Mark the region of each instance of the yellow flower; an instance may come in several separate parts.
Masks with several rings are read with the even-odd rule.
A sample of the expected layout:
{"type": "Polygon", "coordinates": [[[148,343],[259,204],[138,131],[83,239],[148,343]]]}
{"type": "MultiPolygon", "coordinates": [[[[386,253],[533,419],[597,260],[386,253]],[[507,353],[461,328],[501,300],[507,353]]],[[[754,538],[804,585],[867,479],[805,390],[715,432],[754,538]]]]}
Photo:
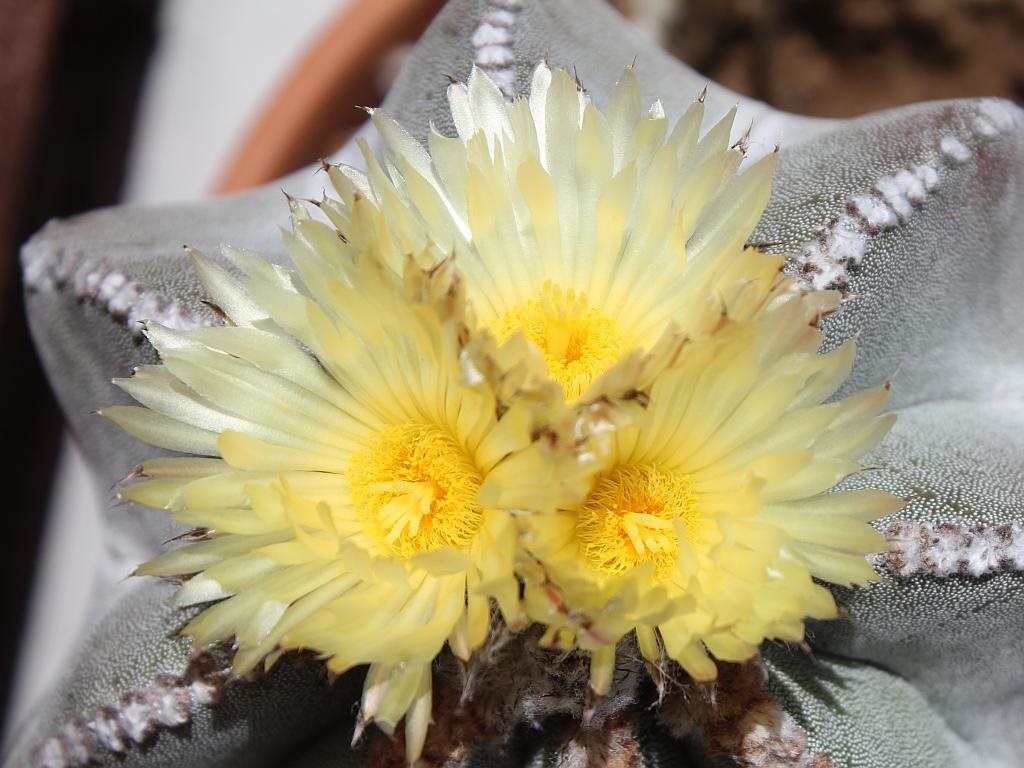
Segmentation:
{"type": "Polygon", "coordinates": [[[840,304],[836,292],[804,292],[783,273],[784,260],[744,246],[768,199],[774,152],[738,175],[743,143],[729,149],[732,112],[699,139],[704,104],[698,100],[671,130],[658,102],[644,112],[633,69],[626,69],[603,114],[568,73],[537,67],[529,97],[505,106],[498,90],[480,70],[448,91],[458,138],[431,132],[429,154],[385,114],[373,113],[374,121],[390,148],[383,168],[367,150],[368,174],[339,169],[332,174],[345,206],[324,203],[341,232],[371,232],[395,261],[404,251],[431,248],[454,255],[478,323],[502,340],[526,337],[581,418],[571,426],[580,445],[594,450],[602,472],[555,514],[518,515],[526,555],[518,567],[532,619],[549,624],[548,643],[594,649],[594,688],[603,693],[611,677],[615,641],[634,628],[644,651],[655,663],[662,648],[700,680],[715,676],[715,666],[706,653],[731,662],[749,658],[764,638],[801,639],[804,617],[833,617],[834,600],[811,576],[839,583],[862,583],[874,573],[863,557],[882,543],[866,521],[894,512],[902,502],[875,492],[822,494],[861,466],[855,462],[886,433],[892,417],[876,418],[886,401],[882,389],[840,403],[822,405],[846,377],[854,356],[853,344],[823,356],[817,322],[840,304]],[[628,402],[628,417],[593,418],[593,409],[628,402]],[[364,219],[350,215],[362,195],[364,219]]]}
{"type": "Polygon", "coordinates": [[[699,139],[705,104],[697,99],[672,130],[659,102],[644,111],[633,69],[626,68],[612,95],[607,114],[598,109],[567,71],[536,68],[529,96],[506,105],[499,90],[483,71],[474,69],[467,84],[452,84],[448,95],[458,136],[449,138],[431,129],[428,152],[388,115],[374,110],[373,120],[388,146],[384,168],[364,145],[367,174],[348,168],[329,169],[341,202],[325,200],[322,208],[356,248],[374,241],[388,262],[397,265],[405,253],[430,253],[433,260],[453,253],[478,324],[505,340],[520,332],[539,350],[569,401],[592,402],[603,394],[619,394],[649,386],[650,375],[674,355],[682,336],[697,337],[712,331],[724,307],[751,282],[761,286],[773,279],[779,263],[743,248],[768,198],[775,153],[736,176],[744,152],[728,145],[734,110],[699,139]]]}
{"type": "Polygon", "coordinates": [[[234,638],[234,670],[238,675],[291,649],[315,650],[334,672],[369,663],[361,717],[389,731],[404,717],[409,761],[418,757],[431,713],[431,663],[446,641],[464,659],[487,638],[492,596],[511,625],[521,621],[518,582],[513,573],[517,538],[507,508],[552,509],[558,461],[537,435],[533,411],[556,386],[546,382],[540,359],[523,353],[503,369],[499,352],[466,328],[460,279],[445,260],[426,273],[410,260],[401,276],[381,264],[372,249],[341,258],[344,244],[330,227],[310,219],[296,206],[289,246],[304,275],[302,281],[251,254],[225,249],[225,254],[246,277],[242,282],[198,254],[195,261],[214,301],[231,321],[229,325],[180,333],[151,323],[146,330],[163,364],[143,367],[117,383],[145,407],[116,406],[103,413],[134,435],[156,445],[197,455],[149,461],[141,469],[147,480],[123,489],[126,500],[172,511],[174,519],[205,531],[205,539],[158,557],[137,569],[142,575],[191,575],[177,594],[181,606],[217,600],[183,629],[199,646],[234,638]],[[518,399],[506,402],[479,371],[487,363],[502,375],[502,387],[518,399]],[[469,356],[476,362],[471,384],[463,369],[469,356]]]}
{"type": "MultiPolygon", "coordinates": [[[[686,344],[677,365],[656,375],[645,412],[632,424],[615,431],[608,461],[585,498],[553,515],[523,516],[524,545],[537,560],[530,569],[522,566],[529,617],[550,626],[546,641],[565,648],[573,644],[593,650],[592,687],[603,694],[611,680],[615,642],[634,629],[643,655],[658,666],[663,652],[698,680],[714,679],[718,670],[709,656],[735,662],[751,658],[765,638],[801,641],[806,617],[833,618],[837,610],[830,592],[811,577],[839,584],[862,584],[875,576],[864,555],[882,548],[883,538],[865,522],[897,511],[905,502],[881,491],[825,491],[862,466],[856,461],[890,429],[893,415],[879,416],[888,395],[883,386],[835,403],[823,403],[846,377],[855,354],[852,342],[825,356],[817,353],[824,336],[815,326],[818,317],[839,302],[835,293],[785,293],[748,321],[725,320],[716,334],[686,344]]],[[[790,281],[779,275],[779,287],[790,281]]]]}

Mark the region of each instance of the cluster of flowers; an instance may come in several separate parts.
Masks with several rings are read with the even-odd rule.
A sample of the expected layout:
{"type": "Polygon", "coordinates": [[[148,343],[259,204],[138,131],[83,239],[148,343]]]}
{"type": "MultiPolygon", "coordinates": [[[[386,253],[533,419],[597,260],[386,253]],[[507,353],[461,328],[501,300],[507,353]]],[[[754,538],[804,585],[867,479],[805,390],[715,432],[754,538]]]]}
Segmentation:
{"type": "Polygon", "coordinates": [[[317,652],[334,673],[368,663],[361,717],[391,731],[404,718],[409,761],[419,756],[430,719],[432,662],[445,646],[465,660],[484,645],[499,620],[513,631],[542,624],[544,645],[589,652],[594,695],[610,689],[617,642],[631,632],[648,661],[671,658],[698,681],[716,677],[715,660],[747,660],[765,638],[800,641],[806,617],[834,617],[832,594],[813,579],[859,585],[874,575],[863,555],[880,548],[880,536],[865,522],[894,512],[903,502],[877,491],[829,491],[889,429],[884,387],[826,404],[853,364],[853,343],[822,355],[819,320],[841,304],[839,292],[806,290],[783,271],[784,259],[745,245],[768,200],[774,153],[738,174],[742,149],[729,147],[732,113],[700,137],[704,103],[698,99],[671,129],[659,102],[644,111],[634,72],[626,69],[603,113],[568,73],[538,66],[529,95],[508,103],[480,70],[448,90],[457,138],[431,131],[426,149],[382,111],[371,115],[388,148],[381,160],[363,146],[367,171],[326,167],[337,198],[292,205],[292,229],[284,241],[297,273],[227,247],[219,261],[195,255],[195,265],[226,324],[181,333],[150,323],[146,333],[163,360],[117,383],[142,405],[109,407],[104,413],[134,436],[190,456],[156,459],[142,465],[143,481],[122,489],[129,501],[166,510],[204,535],[139,567],[139,574],[187,577],[177,596],[181,605],[214,602],[184,628],[198,646],[234,639],[234,671],[241,674],[297,648],[317,652]]]}

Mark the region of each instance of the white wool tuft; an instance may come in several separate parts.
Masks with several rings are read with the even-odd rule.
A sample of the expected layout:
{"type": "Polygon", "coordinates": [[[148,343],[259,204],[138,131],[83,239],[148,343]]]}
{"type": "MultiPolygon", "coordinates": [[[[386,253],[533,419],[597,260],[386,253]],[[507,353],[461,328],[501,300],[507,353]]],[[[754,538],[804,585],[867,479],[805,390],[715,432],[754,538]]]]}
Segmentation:
{"type": "Polygon", "coordinates": [[[894,521],[885,532],[889,547],[881,561],[888,569],[905,578],[921,574],[942,577],[965,575],[979,577],[1004,571],[1024,570],[1024,524],[978,525],[967,527],[949,523],[918,523],[910,521],[894,521]]]}
{"type": "Polygon", "coordinates": [[[103,259],[86,259],[77,251],[60,249],[53,251],[27,251],[23,273],[26,289],[37,291],[50,291],[67,286],[72,287],[78,299],[91,303],[115,318],[124,321],[135,337],[141,335],[143,321],[151,320],[178,330],[192,329],[209,325],[211,321],[205,316],[192,311],[179,302],[147,287],[114,269],[103,259]]]}
{"type": "Polygon", "coordinates": [[[132,744],[141,744],[161,727],[175,727],[187,722],[199,706],[205,706],[217,701],[227,675],[226,670],[220,669],[208,654],[201,653],[193,656],[183,676],[161,673],[146,687],[125,691],[117,705],[104,706],[73,719],[39,745],[33,752],[31,765],[49,768],[76,768],[98,761],[100,748],[123,755],[132,744]]]}
{"type": "Polygon", "coordinates": [[[486,72],[507,101],[512,99],[515,93],[516,81],[515,55],[512,46],[516,16],[522,7],[522,0],[487,0],[479,25],[475,29],[471,39],[475,54],[474,63],[486,72]]]}

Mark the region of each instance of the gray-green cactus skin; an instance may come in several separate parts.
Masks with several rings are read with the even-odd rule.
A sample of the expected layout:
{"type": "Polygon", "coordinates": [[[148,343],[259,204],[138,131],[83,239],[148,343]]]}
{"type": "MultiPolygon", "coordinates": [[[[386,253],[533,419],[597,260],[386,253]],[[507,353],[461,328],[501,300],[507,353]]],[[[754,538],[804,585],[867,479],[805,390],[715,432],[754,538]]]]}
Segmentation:
{"type": "MultiPolygon", "coordinates": [[[[896,520],[878,521],[891,549],[877,559],[882,582],[863,590],[835,590],[846,617],[808,627],[810,652],[769,644],[763,649],[769,688],[807,744],[789,754],[738,750],[715,764],[812,767],[821,752],[835,765],[863,768],[1024,767],[1024,326],[1019,319],[1024,280],[1024,112],[998,99],[927,103],[837,122],[784,115],[711,84],[706,101],[709,122],[738,102],[740,131],[754,123],[747,141],[751,155],[782,146],[772,199],[754,237],[791,256],[791,268],[811,285],[845,285],[852,298],[827,324],[829,346],[858,337],[858,359],[841,395],[892,380],[892,405],[901,415],[891,433],[847,486],[883,488],[912,499],[896,520]]],[[[105,516],[106,565],[95,587],[95,622],[67,676],[21,731],[4,765],[245,766],[356,766],[373,764],[364,749],[350,749],[359,673],[328,685],[316,664],[282,664],[258,680],[223,683],[216,656],[189,663],[187,644],[175,635],[188,616],[170,603],[171,585],[120,580],[178,531],[158,512],[117,506],[105,516]]],[[[247,195],[185,206],[110,209],[47,225],[22,251],[34,338],[72,427],[104,486],[114,483],[154,451],[91,414],[98,406],[125,401],[109,380],[156,358],[138,333],[137,320],[149,317],[184,326],[214,321],[181,244],[212,253],[223,242],[285,261],[277,230],[288,221],[280,187],[298,196],[319,194],[321,181],[305,171],[247,195]]],[[[451,132],[444,94],[448,74],[465,79],[473,62],[485,67],[508,94],[525,88],[536,61],[574,67],[597,104],[603,105],[623,66],[633,61],[647,100],[661,99],[669,116],[678,115],[706,85],[704,79],[647,42],[600,0],[453,0],[429,28],[384,106],[421,139],[431,122],[451,132]]],[[[457,760],[466,766],[575,765],[562,724],[559,734],[530,732],[504,749],[480,743],[457,760]]],[[[710,765],[697,748],[675,740],[646,708],[634,719],[635,765],[710,765]]],[[[360,164],[350,143],[332,159],[360,164]]]]}

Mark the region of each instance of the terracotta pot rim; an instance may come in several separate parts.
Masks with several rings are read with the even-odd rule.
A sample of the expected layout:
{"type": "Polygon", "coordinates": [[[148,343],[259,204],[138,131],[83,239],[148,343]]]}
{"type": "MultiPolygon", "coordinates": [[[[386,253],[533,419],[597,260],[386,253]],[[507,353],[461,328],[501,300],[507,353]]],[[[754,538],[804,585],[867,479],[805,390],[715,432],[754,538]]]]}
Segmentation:
{"type": "Polygon", "coordinates": [[[239,145],[214,188],[216,194],[235,192],[272,181],[315,159],[315,154],[340,129],[353,128],[365,118],[357,106],[376,102],[375,79],[383,58],[397,45],[416,40],[443,5],[443,0],[354,0],[333,18],[278,87],[239,145]]]}

